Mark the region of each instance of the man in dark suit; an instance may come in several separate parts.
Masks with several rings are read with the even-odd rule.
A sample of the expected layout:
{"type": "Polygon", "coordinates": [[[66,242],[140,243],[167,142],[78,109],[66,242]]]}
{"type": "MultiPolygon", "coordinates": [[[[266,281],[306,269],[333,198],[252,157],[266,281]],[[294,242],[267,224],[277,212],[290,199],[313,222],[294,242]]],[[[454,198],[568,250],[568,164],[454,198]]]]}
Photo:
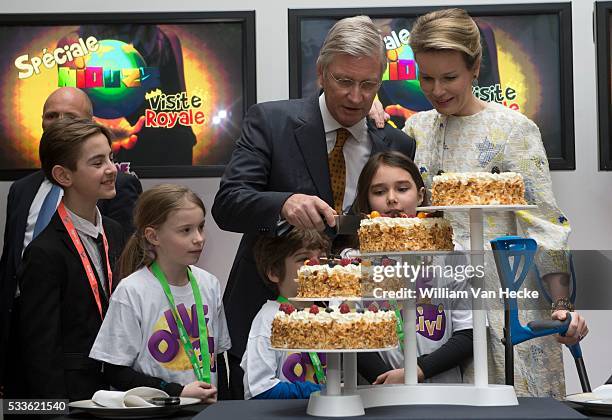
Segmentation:
{"type": "MultiPolygon", "coordinates": [[[[386,150],[398,150],[413,158],[415,149],[415,141],[392,127],[377,129],[367,124],[366,118],[379,87],[386,64],[384,45],[380,34],[369,18],[362,16],[340,20],[329,32],[320,52],[317,64],[319,82],[324,92],[321,97],[264,103],[251,107],[244,121],[242,132],[222,179],[212,210],[216,223],[224,230],[244,233],[224,292],[224,303],[232,344],[229,353],[231,398],[242,398],[242,373],[239,366],[253,318],[264,302],[274,298],[258,276],[251,250],[260,234],[273,234],[280,219],[298,228],[324,230],[326,224],[332,228],[335,224],[333,216],[350,208],[355,198],[357,179],[368,158],[373,154],[386,150]]],[[[222,387],[220,382],[220,396],[224,398],[222,387]]]]}
{"type": "MultiPolygon", "coordinates": [[[[47,227],[26,250],[20,276],[24,280],[19,312],[13,320],[18,329],[13,335],[18,338],[7,343],[8,348],[15,349],[20,353],[20,357],[11,357],[8,363],[16,364],[15,368],[7,367],[8,391],[11,397],[46,398],[68,398],[72,400],[90,399],[95,391],[108,388],[101,372],[101,364],[87,357],[102,323],[102,319],[97,309],[83,265],[67,231],[56,212],[47,227]],[[16,377],[25,380],[25,388],[20,382],[19,389],[11,388],[16,377]]],[[[109,259],[111,266],[115,266],[125,243],[124,233],[120,225],[110,218],[102,216],[102,225],[109,244],[109,259]]],[[[100,296],[103,315],[107,311],[109,303],[108,293],[102,292],[105,279],[94,270],[100,296]]],[[[113,291],[119,279],[114,276],[112,285],[113,291]]],[[[16,351],[9,351],[8,355],[15,355],[16,351]]],[[[101,260],[106,261],[103,254],[101,260]]]]}
{"type": "MultiPolygon", "coordinates": [[[[32,240],[40,209],[46,195],[50,191],[51,183],[45,179],[44,171],[40,170],[12,183],[8,196],[3,250],[0,262],[0,338],[3,343],[11,341],[10,331],[15,295],[17,291],[16,273],[21,263],[23,250],[32,240]]],[[[54,91],[47,99],[43,108],[42,123],[43,131],[56,121],[65,117],[92,119],[92,103],[84,92],[76,88],[63,87],[54,91]]],[[[98,206],[102,214],[120,223],[127,235],[133,233],[132,218],[133,208],[136,200],[142,191],[142,185],[136,176],[118,172],[116,182],[116,197],[109,200],[100,200],[98,206]]],[[[6,359],[6,346],[0,346],[0,393],[4,380],[4,370],[6,359]]]]}

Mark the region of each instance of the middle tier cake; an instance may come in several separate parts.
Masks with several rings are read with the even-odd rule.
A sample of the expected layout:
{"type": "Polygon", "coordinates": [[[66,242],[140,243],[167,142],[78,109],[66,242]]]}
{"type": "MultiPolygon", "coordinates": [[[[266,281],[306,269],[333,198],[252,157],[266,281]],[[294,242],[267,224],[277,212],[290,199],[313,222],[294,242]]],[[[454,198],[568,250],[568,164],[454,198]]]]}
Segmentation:
{"type": "Polygon", "coordinates": [[[365,310],[351,311],[346,304],[323,309],[314,305],[310,308],[299,310],[295,309],[291,304],[282,304],[273,321],[272,326],[271,342],[272,346],[277,348],[298,349],[376,349],[396,347],[398,343],[396,328],[396,314],[392,311],[379,310],[374,306],[365,310]]]}
{"type": "Polygon", "coordinates": [[[453,233],[450,223],[442,217],[411,217],[404,215],[393,217],[380,216],[377,212],[372,212],[368,218],[362,220],[358,233],[359,237],[360,251],[366,253],[386,251],[391,252],[423,250],[454,250],[452,239],[453,233]]]}
{"type": "Polygon", "coordinates": [[[362,296],[361,275],[361,260],[347,260],[332,260],[328,261],[308,260],[305,263],[298,271],[298,290],[297,297],[301,298],[316,297],[339,297],[362,296]]]}
{"type": "MultiPolygon", "coordinates": [[[[363,297],[369,297],[373,295],[375,289],[386,290],[399,290],[403,284],[401,280],[392,276],[386,276],[382,279],[375,281],[373,277],[375,267],[371,261],[358,258],[326,259],[319,259],[307,260],[303,266],[299,268],[297,281],[298,285],[297,297],[302,298],[363,297]]],[[[396,264],[393,260],[386,259],[388,263],[396,264]]]]}

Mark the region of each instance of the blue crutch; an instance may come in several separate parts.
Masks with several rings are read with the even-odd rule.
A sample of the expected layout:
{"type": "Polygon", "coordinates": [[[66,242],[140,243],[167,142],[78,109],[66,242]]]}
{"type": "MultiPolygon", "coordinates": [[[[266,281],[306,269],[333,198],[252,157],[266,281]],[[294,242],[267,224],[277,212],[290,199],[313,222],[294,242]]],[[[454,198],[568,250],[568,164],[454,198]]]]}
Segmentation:
{"type": "MultiPolygon", "coordinates": [[[[584,362],[580,345],[578,343],[568,347],[574,359],[583,392],[592,392],[584,362]]],[[[572,291],[569,300],[573,305],[575,303],[576,295],[576,276],[574,267],[572,254],[570,252],[569,257],[569,262],[572,285],[571,289],[572,291]]],[[[539,286],[545,298],[550,304],[554,301],[545,288],[537,266],[534,265],[534,267],[539,286]]]]}
{"type": "MultiPolygon", "coordinates": [[[[505,374],[506,384],[514,385],[514,365],[513,346],[530,339],[558,333],[562,335],[566,333],[571,321],[571,316],[568,312],[568,316],[565,321],[545,320],[534,320],[524,325],[520,324],[516,297],[504,297],[505,311],[505,322],[503,343],[505,347],[505,374]]],[[[518,291],[533,263],[537,248],[537,242],[530,238],[524,238],[513,236],[507,236],[492,240],[491,244],[500,280],[502,286],[510,291],[518,291]]],[[[571,353],[575,360],[584,393],[591,391],[579,343],[569,347],[571,353]]],[[[575,279],[572,266],[572,275],[575,279]]]]}

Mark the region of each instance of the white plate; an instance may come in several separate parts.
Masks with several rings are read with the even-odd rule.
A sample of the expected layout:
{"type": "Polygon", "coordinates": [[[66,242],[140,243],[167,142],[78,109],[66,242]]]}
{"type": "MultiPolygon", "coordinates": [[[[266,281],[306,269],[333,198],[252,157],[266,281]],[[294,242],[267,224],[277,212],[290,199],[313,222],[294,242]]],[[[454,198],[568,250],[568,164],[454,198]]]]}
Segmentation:
{"type": "Polygon", "coordinates": [[[310,353],[308,352],[329,353],[353,353],[370,352],[387,351],[392,350],[397,348],[399,346],[394,346],[392,347],[383,348],[361,349],[289,349],[283,348],[269,347],[273,350],[289,352],[310,353]]]}
{"type": "Polygon", "coordinates": [[[438,211],[463,211],[473,209],[482,209],[485,211],[513,211],[530,209],[537,208],[537,205],[531,205],[465,205],[443,206],[435,206],[417,207],[417,211],[431,212],[438,211]]]}
{"type": "Polygon", "coordinates": [[[96,404],[91,400],[85,400],[70,402],[68,407],[80,409],[100,418],[125,418],[133,419],[142,418],[161,417],[170,415],[184,407],[191,405],[198,404],[202,401],[196,398],[180,397],[180,405],[144,407],[133,407],[119,408],[103,407],[96,404]]]}
{"type": "Polygon", "coordinates": [[[576,394],[573,394],[566,396],[565,400],[579,405],[591,412],[606,415],[612,415],[612,398],[602,398],[594,393],[580,393],[576,394]]]}

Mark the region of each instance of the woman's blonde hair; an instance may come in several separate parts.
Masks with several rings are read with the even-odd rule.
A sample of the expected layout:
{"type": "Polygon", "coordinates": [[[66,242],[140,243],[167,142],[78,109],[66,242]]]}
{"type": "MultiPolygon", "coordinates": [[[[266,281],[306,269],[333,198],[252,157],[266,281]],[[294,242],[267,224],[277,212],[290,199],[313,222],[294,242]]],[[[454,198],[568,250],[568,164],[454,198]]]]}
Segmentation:
{"type": "Polygon", "coordinates": [[[456,8],[433,11],[419,17],[413,26],[410,33],[409,44],[414,53],[428,52],[444,50],[451,50],[461,52],[468,68],[473,69],[475,64],[482,57],[482,49],[479,30],[476,24],[465,10],[456,8]]]}
{"type": "Polygon", "coordinates": [[[173,184],[160,184],[142,193],[136,203],[134,211],[134,221],[135,231],[128,241],[121,255],[119,262],[119,272],[120,278],[124,278],[142,267],[152,264],[156,257],[153,246],[147,241],[144,232],[147,227],[158,229],[167,219],[171,212],[185,207],[187,203],[191,203],[201,208],[205,215],[205,207],[202,201],[196,194],[186,187],[173,184]]]}

